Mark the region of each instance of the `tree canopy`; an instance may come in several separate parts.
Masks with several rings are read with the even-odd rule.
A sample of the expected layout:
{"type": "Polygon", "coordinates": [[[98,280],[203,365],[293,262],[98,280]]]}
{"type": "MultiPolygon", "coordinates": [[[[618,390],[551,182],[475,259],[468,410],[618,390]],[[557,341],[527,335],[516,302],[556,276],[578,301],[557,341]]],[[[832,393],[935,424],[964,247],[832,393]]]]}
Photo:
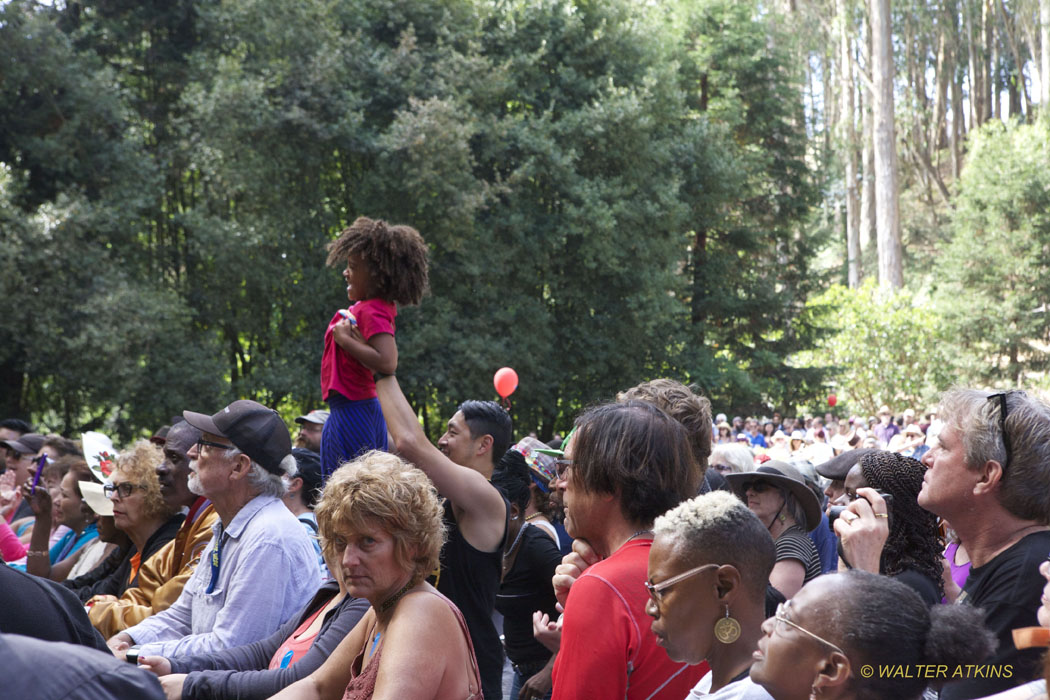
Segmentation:
{"type": "MultiPolygon", "coordinates": [[[[0,321],[0,415],[24,417],[58,433],[103,428],[126,438],[149,431],[184,409],[212,411],[235,397],[257,398],[291,416],[320,404],[319,367],[325,323],[346,298],[338,271],[325,267],[325,245],[360,214],[415,226],[431,248],[431,295],[398,315],[399,378],[433,435],[461,399],[495,397],[490,378],[499,366],[513,366],[521,377],[512,412],[521,430],[565,431],[579,408],[646,379],[666,375],[697,384],[723,411],[754,412],[816,405],[830,386],[862,381],[844,369],[863,354],[840,355],[844,329],[854,322],[870,342],[902,327],[913,348],[884,348],[899,358],[932,351],[915,319],[933,322],[959,376],[990,381],[1041,377],[1045,367],[1046,123],[975,130],[967,165],[949,191],[936,160],[941,148],[960,150],[964,133],[943,137],[945,101],[903,137],[923,147],[904,160],[906,196],[922,198],[938,182],[954,208],[919,216],[904,199],[908,296],[888,303],[904,326],[887,329],[869,307],[882,301],[826,288],[846,270],[837,192],[833,63],[817,45],[830,27],[811,16],[819,7],[785,10],[759,0],[670,0],[662,4],[611,0],[307,0],[299,3],[93,0],[48,4],[14,0],[0,6],[0,287],[9,311],[0,321]],[[849,317],[819,309],[851,308],[849,317]]],[[[918,402],[944,379],[930,374],[919,389],[904,375],[870,396],[854,385],[859,408],[884,395],[918,402]]],[[[946,15],[894,16],[894,31],[917,46],[962,8],[946,15]]],[[[858,28],[859,9],[846,2],[843,32],[858,28]]],[[[898,117],[911,120],[919,100],[898,117]]]]}

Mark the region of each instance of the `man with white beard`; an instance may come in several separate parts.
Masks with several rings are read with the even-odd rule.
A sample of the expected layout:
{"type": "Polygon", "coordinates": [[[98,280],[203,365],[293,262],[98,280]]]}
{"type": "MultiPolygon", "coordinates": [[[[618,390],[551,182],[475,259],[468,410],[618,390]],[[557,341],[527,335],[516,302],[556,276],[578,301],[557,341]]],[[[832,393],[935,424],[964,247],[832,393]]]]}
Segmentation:
{"type": "Polygon", "coordinates": [[[238,400],[212,416],[185,411],[183,417],[203,434],[190,452],[189,490],[210,500],[220,520],[213,527],[213,536],[178,600],[169,608],[113,637],[108,644],[118,657],[124,657],[134,643],[140,658],[152,655],[168,657],[207,653],[247,644],[268,636],[307,603],[322,581],[317,559],[304,529],[280,499],[286,490],[281,478],[296,471],[289,432],[277,413],[254,401],[238,400]]]}

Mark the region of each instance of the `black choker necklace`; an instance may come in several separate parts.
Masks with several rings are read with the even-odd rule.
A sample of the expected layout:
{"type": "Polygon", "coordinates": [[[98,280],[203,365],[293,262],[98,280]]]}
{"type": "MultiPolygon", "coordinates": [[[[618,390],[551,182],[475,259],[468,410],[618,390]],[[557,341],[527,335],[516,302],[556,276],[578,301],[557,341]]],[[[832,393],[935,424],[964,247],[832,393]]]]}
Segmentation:
{"type": "Polygon", "coordinates": [[[410,580],[396,593],[381,604],[378,611],[380,613],[384,613],[396,604],[406,593],[412,586],[412,581],[410,580]]]}

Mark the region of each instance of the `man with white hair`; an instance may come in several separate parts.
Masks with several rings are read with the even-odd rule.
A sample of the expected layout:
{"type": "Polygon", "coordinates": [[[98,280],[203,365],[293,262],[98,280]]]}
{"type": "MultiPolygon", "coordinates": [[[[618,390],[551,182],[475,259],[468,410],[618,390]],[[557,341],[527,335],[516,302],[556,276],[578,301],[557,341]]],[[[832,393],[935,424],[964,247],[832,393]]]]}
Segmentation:
{"type": "Polygon", "coordinates": [[[281,478],[296,471],[288,429],[276,412],[251,400],[238,400],[212,416],[185,411],[184,420],[204,433],[190,452],[189,490],[209,498],[220,520],[213,527],[213,536],[178,600],[169,608],[114,636],[108,643],[118,657],[124,657],[132,644],[139,645],[139,656],[155,655],[169,657],[213,652],[254,642],[270,634],[308,602],[320,583],[320,569],[311,544],[303,528],[281,500],[286,488],[281,478]]]}
{"type": "Polygon", "coordinates": [[[1009,669],[1009,676],[975,673],[971,677],[947,684],[940,693],[943,700],[957,700],[984,697],[1043,675],[1040,649],[1016,649],[1011,630],[1038,625],[1036,614],[1045,582],[1038,569],[1050,547],[1050,406],[1017,390],[994,393],[957,388],[941,396],[945,423],[936,445],[922,457],[927,468],[917,504],[950,522],[972,562],[970,573],[956,604],[969,604],[984,611],[986,627],[999,638],[999,647],[985,663],[988,669],[1009,669]]]}

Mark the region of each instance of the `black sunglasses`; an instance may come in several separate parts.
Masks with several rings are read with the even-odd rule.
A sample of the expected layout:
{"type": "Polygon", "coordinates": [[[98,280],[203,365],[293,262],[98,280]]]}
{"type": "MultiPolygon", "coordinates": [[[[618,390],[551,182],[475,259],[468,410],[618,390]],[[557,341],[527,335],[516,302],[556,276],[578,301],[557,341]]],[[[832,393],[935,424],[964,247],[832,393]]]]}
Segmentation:
{"type": "Polygon", "coordinates": [[[1012,453],[1010,439],[1006,427],[1006,421],[1008,414],[1008,397],[1012,394],[1019,394],[1024,397],[1028,396],[1025,392],[1017,390],[1012,390],[993,394],[988,397],[989,401],[997,401],[999,409],[999,426],[1005,453],[1005,459],[1002,468],[1004,478],[1011,459],[1012,453]]]}
{"type": "Polygon", "coordinates": [[[753,481],[747,481],[742,484],[741,491],[745,493],[750,490],[758,494],[762,493],[775,487],[767,481],[761,480],[755,480],[753,481]]]}

